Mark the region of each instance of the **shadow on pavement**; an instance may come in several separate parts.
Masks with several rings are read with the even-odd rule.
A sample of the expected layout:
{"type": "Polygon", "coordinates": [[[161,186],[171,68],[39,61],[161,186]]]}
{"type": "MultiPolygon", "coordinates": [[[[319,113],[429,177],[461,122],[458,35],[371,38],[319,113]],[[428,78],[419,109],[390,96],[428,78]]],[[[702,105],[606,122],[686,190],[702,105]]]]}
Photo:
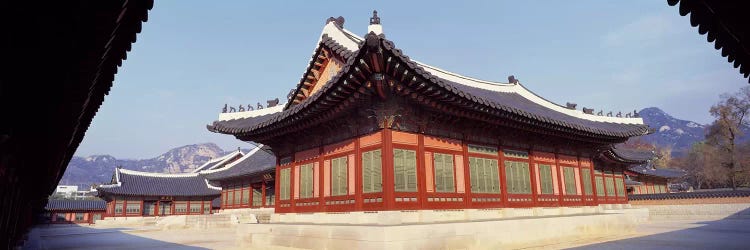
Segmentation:
{"type": "Polygon", "coordinates": [[[745,209],[724,219],[709,221],[652,221],[648,227],[665,232],[644,236],[611,241],[593,244],[574,248],[575,249],[693,249],[750,249],[750,219],[745,217],[750,211],[750,209],[745,209]]]}
{"type": "Polygon", "coordinates": [[[206,248],[197,247],[157,240],[130,234],[127,232],[134,232],[143,231],[143,229],[123,228],[98,228],[71,224],[66,225],[40,225],[32,229],[30,236],[23,249],[144,249],[148,248],[157,249],[208,249],[206,248]]]}

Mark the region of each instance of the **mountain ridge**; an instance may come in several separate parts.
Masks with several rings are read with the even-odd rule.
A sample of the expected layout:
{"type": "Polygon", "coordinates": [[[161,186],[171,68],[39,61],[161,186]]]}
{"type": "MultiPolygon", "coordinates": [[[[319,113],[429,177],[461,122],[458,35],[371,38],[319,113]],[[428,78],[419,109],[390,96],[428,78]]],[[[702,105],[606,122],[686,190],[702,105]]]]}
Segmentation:
{"type": "MultiPolygon", "coordinates": [[[[653,144],[658,147],[672,147],[672,156],[682,156],[691,148],[694,143],[704,140],[708,124],[702,124],[692,121],[676,118],[657,107],[643,108],[639,113],[643,119],[645,124],[649,125],[655,132],[651,134],[639,137],[645,142],[653,144]]],[[[743,127],[742,130],[745,136],[741,137],[739,141],[747,140],[750,135],[750,127],[743,127]]]]}
{"type": "Polygon", "coordinates": [[[98,184],[110,182],[115,167],[121,166],[126,169],[148,172],[165,173],[181,173],[190,172],[211,159],[225,155],[232,151],[225,151],[213,143],[201,143],[182,146],[171,149],[164,153],[154,157],[146,159],[120,159],[108,154],[100,154],[85,156],[74,156],[69,163],[66,170],[58,185],[77,185],[81,188],[85,188],[92,184],[98,184]]]}

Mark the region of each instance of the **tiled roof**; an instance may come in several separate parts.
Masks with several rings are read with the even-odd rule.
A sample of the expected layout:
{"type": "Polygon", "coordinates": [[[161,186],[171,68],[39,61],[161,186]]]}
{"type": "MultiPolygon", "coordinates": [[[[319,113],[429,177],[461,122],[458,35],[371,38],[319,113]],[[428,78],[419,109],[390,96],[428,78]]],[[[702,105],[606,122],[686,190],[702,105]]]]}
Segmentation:
{"type": "Polygon", "coordinates": [[[628,168],[631,171],[640,174],[658,177],[667,178],[678,178],[686,175],[687,173],[686,171],[677,169],[653,168],[650,164],[644,164],[628,168]]]}
{"type": "Polygon", "coordinates": [[[141,172],[117,168],[116,171],[116,183],[108,185],[103,185],[97,188],[100,195],[112,194],[119,195],[126,195],[159,196],[163,195],[168,196],[207,196],[220,195],[221,190],[220,188],[209,185],[208,181],[197,173],[183,174],[161,174],[141,172]]]}
{"type": "Polygon", "coordinates": [[[211,131],[232,134],[244,134],[267,128],[293,116],[304,116],[306,112],[302,112],[331,90],[340,86],[357,67],[358,63],[367,62],[366,57],[371,49],[366,47],[374,44],[380,52],[389,53],[388,63],[400,65],[401,69],[406,69],[416,77],[421,77],[425,82],[433,85],[431,91],[437,89],[454,94],[455,98],[464,100],[489,113],[495,112],[503,118],[509,118],[526,124],[546,124],[557,129],[569,132],[576,131],[586,134],[620,138],[646,134],[649,126],[643,124],[642,118],[627,118],[600,116],[584,113],[579,110],[570,109],[548,101],[527,90],[520,83],[501,83],[478,80],[453,73],[412,60],[382,36],[368,35],[367,46],[365,46],[365,39],[352,35],[342,28],[332,29],[328,24],[321,40],[318,50],[321,46],[335,48],[334,52],[340,54],[347,60],[338,74],[330,79],[322,88],[300,103],[295,105],[290,102],[285,110],[263,116],[221,121],[216,121],[207,127],[211,131]]]}
{"type": "Polygon", "coordinates": [[[657,154],[651,149],[643,149],[630,147],[624,144],[615,144],[611,150],[613,154],[617,157],[628,161],[635,162],[646,162],[655,158],[657,154]]]}
{"type": "Polygon", "coordinates": [[[718,190],[714,191],[703,191],[687,192],[671,193],[649,194],[638,194],[628,195],[628,200],[655,200],[678,199],[694,199],[717,198],[747,197],[750,197],[750,191],[746,190],[718,190]]]}
{"type": "Polygon", "coordinates": [[[52,211],[62,211],[79,210],[102,211],[106,210],[106,201],[99,199],[94,200],[49,200],[46,206],[45,205],[45,210],[52,211]]]}
{"type": "Polygon", "coordinates": [[[269,172],[275,169],[276,157],[272,154],[258,147],[238,160],[229,164],[225,167],[214,171],[204,171],[200,173],[208,180],[219,180],[246,176],[250,176],[269,172]]]}
{"type": "Polygon", "coordinates": [[[213,159],[210,160],[192,171],[192,173],[197,173],[201,171],[208,170],[209,170],[216,167],[220,167],[220,166],[229,162],[235,157],[239,155],[245,155],[240,151],[234,151],[230,153],[220,157],[213,159]]]}
{"type": "Polygon", "coordinates": [[[640,182],[634,181],[630,179],[625,179],[625,185],[628,186],[638,186],[643,184],[640,182]]]}

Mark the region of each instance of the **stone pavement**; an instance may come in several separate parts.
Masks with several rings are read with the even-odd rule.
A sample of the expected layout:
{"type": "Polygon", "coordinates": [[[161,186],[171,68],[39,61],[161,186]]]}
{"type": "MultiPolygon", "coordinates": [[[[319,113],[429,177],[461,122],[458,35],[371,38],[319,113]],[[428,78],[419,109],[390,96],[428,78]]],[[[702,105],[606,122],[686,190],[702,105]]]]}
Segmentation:
{"type": "Polygon", "coordinates": [[[126,228],[106,228],[70,225],[54,225],[35,227],[29,237],[30,241],[25,245],[23,249],[149,249],[230,249],[235,248],[235,229],[229,229],[193,230],[189,229],[183,230],[162,230],[150,227],[126,228]]]}
{"type": "MultiPolygon", "coordinates": [[[[135,228],[102,228],[82,226],[41,226],[36,228],[29,239],[36,239],[26,245],[26,249],[143,249],[147,248],[158,249],[237,249],[235,229],[187,230],[160,230],[156,228],[143,227],[135,228]]],[[[712,221],[698,220],[664,221],[648,222],[639,226],[636,234],[582,241],[567,242],[530,248],[528,249],[560,249],[564,248],[585,249],[750,249],[750,219],[725,219],[712,221]]]]}
{"type": "Polygon", "coordinates": [[[684,220],[654,221],[645,223],[639,226],[635,234],[615,237],[600,238],[586,241],[568,242],[531,248],[528,249],[561,249],[565,248],[576,249],[635,249],[642,250],[657,249],[661,250],[668,249],[750,249],[750,219],[726,219],[722,220],[684,220]]]}

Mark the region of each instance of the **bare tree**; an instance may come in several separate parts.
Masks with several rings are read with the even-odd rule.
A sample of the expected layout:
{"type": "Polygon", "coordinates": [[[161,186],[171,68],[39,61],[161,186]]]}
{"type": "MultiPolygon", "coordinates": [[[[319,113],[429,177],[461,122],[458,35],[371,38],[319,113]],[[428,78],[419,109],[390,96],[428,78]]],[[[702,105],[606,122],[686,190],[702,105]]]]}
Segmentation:
{"type": "Polygon", "coordinates": [[[717,151],[715,147],[704,142],[700,142],[693,145],[687,155],[681,158],[672,160],[675,165],[687,171],[688,175],[687,178],[694,184],[696,188],[714,188],[720,186],[725,186],[727,179],[726,168],[722,167],[717,161],[717,151]]]}
{"type": "Polygon", "coordinates": [[[653,161],[654,166],[658,168],[668,168],[673,167],[672,164],[672,157],[671,155],[672,151],[672,147],[670,146],[667,146],[663,147],[657,147],[655,151],[657,152],[658,158],[653,161]]]}
{"type": "Polygon", "coordinates": [[[731,187],[736,190],[738,178],[741,174],[743,169],[742,163],[738,154],[737,141],[742,135],[741,128],[748,125],[749,121],[750,103],[750,86],[742,87],[739,92],[732,94],[725,94],[721,96],[721,101],[715,105],[711,107],[710,112],[716,119],[709,127],[706,137],[707,143],[715,147],[719,156],[718,161],[722,166],[726,168],[731,187]]]}

